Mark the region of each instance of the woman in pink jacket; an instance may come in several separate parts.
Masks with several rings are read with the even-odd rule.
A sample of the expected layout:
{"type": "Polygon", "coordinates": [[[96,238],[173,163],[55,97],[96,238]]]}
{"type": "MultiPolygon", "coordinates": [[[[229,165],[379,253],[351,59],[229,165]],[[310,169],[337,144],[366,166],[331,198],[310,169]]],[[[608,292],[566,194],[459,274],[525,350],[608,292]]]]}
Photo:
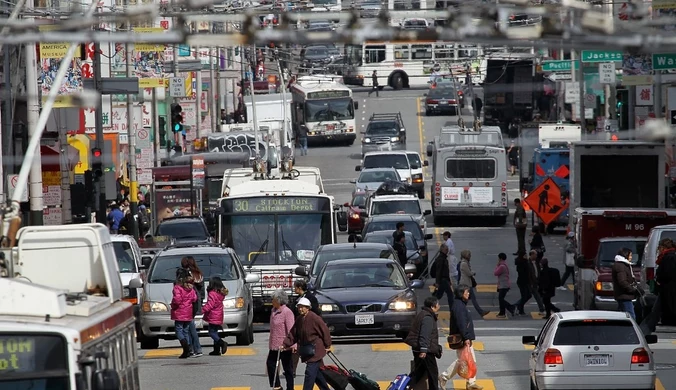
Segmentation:
{"type": "Polygon", "coordinates": [[[515,306],[507,302],[505,298],[511,286],[510,285],[509,268],[506,262],[507,257],[505,253],[498,253],[498,262],[494,271],[494,275],[497,277],[498,281],[497,287],[499,304],[499,312],[496,318],[506,318],[505,310],[509,311],[513,317],[515,313],[515,306]]]}
{"type": "Polygon", "coordinates": [[[183,353],[178,358],[185,359],[190,356],[190,345],[187,338],[187,334],[190,324],[193,320],[193,304],[197,299],[197,295],[191,281],[192,279],[187,271],[180,269],[177,273],[177,278],[172,291],[171,314],[171,318],[175,323],[175,329],[176,335],[183,349],[183,353]]]}
{"type": "Polygon", "coordinates": [[[208,354],[214,356],[219,356],[226,353],[228,346],[226,342],[219,336],[218,331],[222,328],[224,310],[223,301],[228,294],[228,290],[224,285],[220,277],[214,276],[210,278],[209,285],[207,289],[208,294],[207,303],[202,307],[203,319],[208,325],[208,331],[210,336],[214,341],[214,350],[208,354]]]}

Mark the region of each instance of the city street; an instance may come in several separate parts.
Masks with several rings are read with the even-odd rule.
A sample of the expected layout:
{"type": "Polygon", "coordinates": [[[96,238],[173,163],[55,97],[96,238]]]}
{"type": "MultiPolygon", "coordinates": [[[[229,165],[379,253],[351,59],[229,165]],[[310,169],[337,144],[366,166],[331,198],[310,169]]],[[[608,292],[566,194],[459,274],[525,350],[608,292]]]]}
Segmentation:
{"type": "MultiPolygon", "coordinates": [[[[443,231],[451,231],[457,254],[465,248],[472,252],[472,267],[476,274],[479,302],[483,309],[492,311],[483,319],[471,308],[477,335],[478,382],[486,390],[523,390],[529,388],[528,375],[529,350],[521,344],[521,335],[537,335],[544,323],[532,299],[526,307],[530,316],[504,319],[497,319],[498,303],[494,270],[499,252],[507,253],[511,276],[512,288],[507,297],[510,302],[517,301],[516,276],[512,253],[516,250],[516,238],[510,217],[506,225],[501,227],[481,227],[480,223],[461,222],[456,226],[433,226],[431,215],[428,219],[428,232],[435,235],[430,244],[430,260],[436,253],[443,231]]],[[[140,350],[140,373],[143,390],[169,390],[187,388],[197,390],[260,390],[269,388],[265,365],[268,347],[267,324],[258,324],[254,345],[247,347],[231,347],[223,357],[206,356],[185,360],[176,359],[180,353],[177,341],[161,341],[159,350],[140,350]]],[[[362,129],[372,113],[401,113],[406,127],[408,149],[420,152],[424,160],[426,146],[446,122],[456,122],[458,117],[444,116],[425,117],[422,111],[424,89],[394,91],[387,88],[377,97],[367,97],[367,89],[359,88],[354,91],[359,107],[356,113],[358,129],[362,129]]],[[[412,356],[409,347],[395,339],[336,339],[333,344],[336,355],[350,368],[366,374],[370,378],[379,382],[383,390],[397,374],[408,373],[412,356]]],[[[350,200],[352,186],[348,181],[356,177],[355,166],[360,164],[360,136],[352,147],[311,147],[307,157],[297,157],[297,165],[320,167],[326,191],[335,197],[336,205],[350,200]]],[[[658,328],[659,342],[653,348],[658,367],[658,390],[668,389],[670,384],[676,383],[676,334],[658,328]]],[[[559,231],[544,237],[549,263],[563,271],[564,231],[559,231]]],[[[572,310],[572,284],[567,291],[558,291],[553,303],[563,310],[572,310]]],[[[444,345],[448,329],[449,311],[443,297],[439,323],[444,345]]],[[[509,204],[518,196],[518,175],[508,179],[509,204]]],[[[455,353],[445,348],[444,355],[439,361],[440,371],[454,361],[455,353]]],[[[425,185],[427,197],[423,203],[429,210],[429,190],[431,183],[431,166],[425,170],[425,185]]],[[[446,388],[465,389],[465,381],[455,378],[446,388]]],[[[301,388],[304,365],[300,364],[295,388],[301,388]]],[[[417,293],[420,304],[431,292],[426,287],[417,293]]],[[[201,338],[205,352],[210,351],[211,339],[201,338]]],[[[467,109],[463,111],[466,123],[471,124],[471,113],[467,109]]],[[[339,233],[339,242],[347,242],[346,233],[339,233]]],[[[326,358],[325,364],[333,364],[326,358]]]]}

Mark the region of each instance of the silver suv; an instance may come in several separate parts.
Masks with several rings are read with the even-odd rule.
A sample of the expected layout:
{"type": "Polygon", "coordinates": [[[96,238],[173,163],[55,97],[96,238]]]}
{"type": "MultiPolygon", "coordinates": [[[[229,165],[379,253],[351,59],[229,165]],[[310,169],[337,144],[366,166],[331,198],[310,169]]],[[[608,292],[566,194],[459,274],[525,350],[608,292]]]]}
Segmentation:
{"type": "MultiPolygon", "coordinates": [[[[143,286],[143,292],[140,302],[141,307],[140,320],[142,333],[139,338],[142,349],[155,349],[159,347],[159,339],[171,340],[176,339],[174,324],[170,317],[170,308],[173,287],[177,269],[181,267],[181,259],[186,256],[193,256],[204,277],[204,288],[208,288],[208,281],[213,276],[219,276],[230,293],[223,302],[224,307],[223,326],[220,333],[222,337],[235,336],[237,345],[249,345],[254,342],[253,327],[253,303],[250,285],[259,281],[258,275],[246,273],[238,257],[232,249],[214,244],[186,244],[167,247],[156,255],[150,264],[143,264],[148,268],[146,280],[143,286]]],[[[205,338],[208,334],[206,329],[198,329],[199,335],[205,338]]],[[[199,314],[196,319],[202,318],[199,314]]]]}

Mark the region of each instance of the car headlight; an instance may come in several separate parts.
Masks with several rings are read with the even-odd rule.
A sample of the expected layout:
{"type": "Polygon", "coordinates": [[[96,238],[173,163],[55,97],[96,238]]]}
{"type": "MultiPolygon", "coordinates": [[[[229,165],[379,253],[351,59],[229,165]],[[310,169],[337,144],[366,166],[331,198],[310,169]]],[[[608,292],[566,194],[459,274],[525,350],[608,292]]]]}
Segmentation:
{"type": "Polygon", "coordinates": [[[240,309],[244,308],[245,304],[244,298],[241,297],[226,299],[224,299],[223,304],[224,309],[240,309]]]}
{"type": "Polygon", "coordinates": [[[360,215],[355,213],[354,213],[350,215],[350,218],[357,220],[360,219],[360,215]]]}
{"type": "Polygon", "coordinates": [[[391,137],[391,142],[397,142],[399,141],[399,137],[391,137]]]}
{"type": "Polygon", "coordinates": [[[364,138],[363,141],[365,143],[371,143],[371,139],[369,138],[364,138]]]}
{"type": "Polygon", "coordinates": [[[128,287],[124,287],[123,290],[123,298],[127,298],[130,297],[131,293],[129,288],[128,287]]]}
{"type": "Polygon", "coordinates": [[[323,312],[338,312],[339,310],[339,309],[338,305],[332,304],[323,304],[320,306],[320,310],[323,312]]]}
{"type": "Polygon", "coordinates": [[[415,183],[422,183],[423,181],[423,179],[422,174],[414,174],[412,177],[412,181],[415,183]]]}
{"type": "Polygon", "coordinates": [[[142,308],[143,312],[164,312],[169,311],[168,305],[162,302],[144,301],[142,308]]]}
{"type": "Polygon", "coordinates": [[[595,287],[596,291],[613,291],[613,283],[611,282],[601,282],[597,281],[595,284],[595,287]]]}
{"type": "Polygon", "coordinates": [[[416,305],[414,301],[409,301],[397,300],[390,303],[388,308],[390,309],[388,310],[402,311],[416,310],[416,305]]]}

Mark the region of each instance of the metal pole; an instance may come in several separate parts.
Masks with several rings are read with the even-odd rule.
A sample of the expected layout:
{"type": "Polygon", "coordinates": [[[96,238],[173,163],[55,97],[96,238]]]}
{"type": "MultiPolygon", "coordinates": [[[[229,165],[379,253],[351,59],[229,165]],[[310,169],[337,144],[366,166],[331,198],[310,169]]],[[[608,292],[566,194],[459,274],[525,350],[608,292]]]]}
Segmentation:
{"type": "MultiPolygon", "coordinates": [[[[26,86],[28,98],[27,108],[28,114],[27,119],[29,136],[33,138],[40,138],[38,127],[40,116],[39,92],[37,66],[37,61],[36,44],[26,45],[26,86]]],[[[37,158],[31,159],[26,158],[26,161],[30,161],[30,186],[29,190],[30,210],[30,218],[29,220],[31,225],[43,225],[43,210],[44,206],[43,199],[43,188],[40,146],[36,143],[31,142],[27,150],[27,155],[32,151],[37,158]]],[[[60,83],[53,82],[50,88],[50,96],[52,91],[58,91],[60,83]]],[[[20,195],[22,191],[15,191],[14,196],[20,195]]],[[[24,188],[17,183],[16,188],[24,188]]],[[[63,62],[71,63],[64,60],[63,62]]]]}
{"type": "MultiPolygon", "coordinates": [[[[107,224],[107,217],[106,213],[107,209],[107,201],[105,183],[105,171],[104,176],[100,178],[96,184],[96,192],[98,195],[98,205],[92,205],[92,208],[96,210],[96,219],[98,223],[107,224]]],[[[102,151],[104,150],[103,115],[103,99],[100,99],[95,112],[95,147],[102,151]]],[[[93,62],[94,72],[93,76],[97,91],[102,89],[102,83],[101,68],[102,64],[101,57],[101,51],[100,44],[96,42],[94,44],[94,55],[93,62]]]]}
{"type": "Polygon", "coordinates": [[[580,64],[579,69],[577,73],[577,80],[579,87],[579,106],[580,123],[582,128],[583,134],[586,133],[586,121],[584,101],[585,93],[584,68],[584,64],[582,60],[582,51],[579,51],[578,54],[580,64]]]}
{"type": "MultiPolygon", "coordinates": [[[[196,111],[196,119],[195,138],[199,140],[201,135],[200,132],[202,120],[202,115],[201,108],[202,100],[201,96],[202,90],[202,73],[201,69],[196,72],[196,87],[195,91],[196,95],[195,103],[196,111]]],[[[196,51],[197,55],[199,59],[199,51],[196,51]]]]}
{"type": "Polygon", "coordinates": [[[662,99],[662,71],[656,69],[655,74],[655,78],[654,83],[655,87],[654,96],[654,110],[656,118],[664,118],[664,113],[662,99]]]}
{"type": "Polygon", "coordinates": [[[284,74],[279,60],[279,56],[277,56],[277,64],[279,73],[281,90],[282,94],[283,110],[283,118],[282,127],[283,131],[280,143],[282,147],[286,146],[288,125],[287,114],[288,116],[287,109],[287,105],[288,103],[286,97],[287,92],[286,85],[286,81],[284,78],[284,74]]]}
{"type": "Polygon", "coordinates": [[[211,132],[215,132],[219,129],[218,124],[220,121],[220,112],[217,108],[217,100],[215,95],[217,90],[216,82],[215,77],[215,66],[214,62],[220,60],[216,55],[219,51],[215,48],[210,48],[209,55],[210,63],[209,74],[210,82],[209,80],[208,100],[209,104],[208,105],[209,110],[212,114],[211,115],[211,132]]]}
{"type": "MultiPolygon", "coordinates": [[[[160,160],[159,153],[161,149],[160,135],[159,126],[159,113],[157,97],[157,88],[153,88],[151,94],[152,116],[152,128],[154,132],[154,143],[153,147],[154,151],[154,166],[156,167],[160,166],[160,160]]],[[[170,124],[165,119],[165,136],[168,131],[170,124]]]]}
{"type": "Polygon", "coordinates": [[[227,85],[223,84],[226,86],[225,91],[222,91],[221,84],[221,56],[222,50],[219,48],[216,49],[217,58],[217,62],[215,72],[216,86],[216,103],[218,118],[217,122],[218,126],[215,130],[219,132],[222,130],[220,126],[222,123],[221,116],[220,114],[222,109],[225,109],[226,114],[228,113],[227,104],[224,108],[223,101],[224,97],[227,93],[227,85]]]}
{"type": "MultiPolygon", "coordinates": [[[[251,114],[252,119],[254,128],[255,148],[256,152],[256,157],[260,158],[259,147],[259,131],[257,118],[256,111],[256,107],[254,95],[255,95],[254,86],[254,80],[256,69],[254,69],[250,72],[251,76],[249,80],[252,111],[251,114]]],[[[255,49],[255,45],[252,45],[251,57],[257,60],[257,54],[255,49]]],[[[247,114],[247,120],[251,119],[247,114]]]]}
{"type": "MultiPolygon", "coordinates": [[[[127,128],[128,140],[129,158],[130,202],[130,216],[129,220],[131,224],[131,233],[135,239],[139,239],[137,214],[138,216],[138,187],[136,161],[136,140],[135,119],[140,120],[143,118],[134,118],[133,95],[127,94],[127,128]]],[[[132,77],[133,73],[130,60],[133,55],[132,44],[125,44],[126,56],[126,71],[127,77],[132,77]]]]}
{"type": "Polygon", "coordinates": [[[72,224],[72,209],[71,198],[70,175],[71,171],[67,155],[67,149],[69,145],[67,140],[66,127],[66,116],[57,113],[58,125],[58,135],[60,154],[60,158],[61,188],[61,200],[62,224],[72,224]]]}

